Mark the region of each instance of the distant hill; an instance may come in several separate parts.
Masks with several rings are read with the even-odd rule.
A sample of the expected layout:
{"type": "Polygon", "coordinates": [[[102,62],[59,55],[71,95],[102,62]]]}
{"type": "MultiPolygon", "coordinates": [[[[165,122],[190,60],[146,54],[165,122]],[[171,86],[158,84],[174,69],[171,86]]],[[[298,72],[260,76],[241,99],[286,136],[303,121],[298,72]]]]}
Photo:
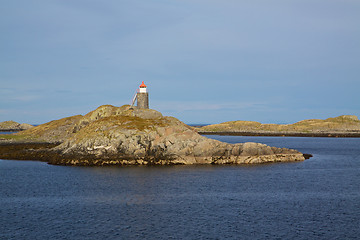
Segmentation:
{"type": "Polygon", "coordinates": [[[343,115],[337,117],[325,119],[326,120],[316,119],[303,120],[292,124],[263,124],[258,122],[252,121],[232,121],[216,124],[206,126],[199,128],[199,132],[253,132],[276,133],[329,133],[337,132],[340,133],[350,133],[348,132],[360,133],[360,122],[357,116],[349,115],[343,115]]]}

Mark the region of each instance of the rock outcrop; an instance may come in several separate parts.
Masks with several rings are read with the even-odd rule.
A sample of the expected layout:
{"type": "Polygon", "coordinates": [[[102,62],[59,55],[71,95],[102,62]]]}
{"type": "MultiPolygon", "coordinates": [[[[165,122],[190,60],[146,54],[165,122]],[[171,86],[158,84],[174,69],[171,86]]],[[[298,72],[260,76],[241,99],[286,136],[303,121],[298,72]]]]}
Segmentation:
{"type": "Polygon", "coordinates": [[[271,135],[271,133],[282,136],[280,135],[319,136],[353,136],[355,137],[360,135],[360,122],[356,116],[350,115],[343,115],[338,117],[325,119],[326,120],[316,119],[303,120],[293,124],[262,124],[258,122],[250,121],[233,121],[210,125],[199,128],[198,131],[205,134],[214,132],[217,133],[221,132],[224,133],[247,133],[251,135],[271,135]]]}
{"type": "Polygon", "coordinates": [[[51,122],[20,133],[18,134],[36,136],[37,141],[60,142],[57,146],[47,151],[49,163],[68,165],[155,165],[188,164],[242,164],[289,161],[300,161],[304,160],[303,154],[295,150],[277,148],[257,143],[250,143],[230,144],[207,138],[200,135],[192,128],[173,117],[165,117],[159,112],[149,109],[132,109],[128,106],[116,107],[108,105],[104,105],[89,113],[84,116],[76,116],[51,122]]]}
{"type": "Polygon", "coordinates": [[[5,122],[0,122],[0,131],[20,131],[29,129],[34,127],[33,125],[27,124],[25,123],[21,124],[14,121],[3,121],[5,122]]]}
{"type": "Polygon", "coordinates": [[[32,139],[34,141],[41,141],[51,143],[62,142],[68,138],[73,134],[73,129],[75,125],[84,117],[80,115],[68,117],[62,119],[50,121],[51,122],[46,123],[18,133],[16,135],[20,137],[21,136],[28,139],[32,139]]]}

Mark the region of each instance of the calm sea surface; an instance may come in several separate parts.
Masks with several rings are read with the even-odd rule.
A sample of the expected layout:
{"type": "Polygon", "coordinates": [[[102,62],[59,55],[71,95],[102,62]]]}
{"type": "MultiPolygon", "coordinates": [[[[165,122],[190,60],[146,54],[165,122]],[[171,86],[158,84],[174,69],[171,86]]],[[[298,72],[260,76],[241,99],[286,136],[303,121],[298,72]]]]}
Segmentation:
{"type": "Polygon", "coordinates": [[[252,141],[279,147],[295,148],[305,153],[311,153],[314,157],[303,162],[269,164],[250,166],[183,166],[161,167],[78,167],[53,166],[42,162],[0,160],[0,239],[360,239],[360,138],[315,138],[208,136],[219,140],[232,143],[252,141]]]}

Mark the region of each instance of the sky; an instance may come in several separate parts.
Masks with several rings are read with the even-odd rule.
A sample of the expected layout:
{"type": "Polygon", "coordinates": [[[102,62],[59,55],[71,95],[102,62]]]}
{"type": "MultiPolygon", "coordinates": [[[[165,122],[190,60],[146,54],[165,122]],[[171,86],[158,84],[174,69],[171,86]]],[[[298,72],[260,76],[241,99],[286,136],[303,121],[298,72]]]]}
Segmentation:
{"type": "Polygon", "coordinates": [[[130,104],[135,91],[143,80],[148,87],[151,108],[190,124],[211,123],[239,120],[257,121],[264,123],[292,123],[305,119],[324,119],[341,115],[360,115],[360,0],[123,0],[0,0],[0,121],[12,120],[22,123],[39,124],[69,116],[87,113],[104,104],[119,106],[130,104]]]}

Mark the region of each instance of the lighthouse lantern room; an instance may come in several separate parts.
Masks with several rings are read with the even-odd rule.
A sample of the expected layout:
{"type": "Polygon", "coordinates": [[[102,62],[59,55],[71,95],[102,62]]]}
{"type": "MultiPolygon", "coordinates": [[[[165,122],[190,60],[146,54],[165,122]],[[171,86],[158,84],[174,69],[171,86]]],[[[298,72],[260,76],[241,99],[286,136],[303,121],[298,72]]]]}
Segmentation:
{"type": "Polygon", "coordinates": [[[142,81],[142,83],[139,87],[139,92],[142,93],[146,93],[147,91],[147,87],[144,83],[144,81],[142,81]]]}

